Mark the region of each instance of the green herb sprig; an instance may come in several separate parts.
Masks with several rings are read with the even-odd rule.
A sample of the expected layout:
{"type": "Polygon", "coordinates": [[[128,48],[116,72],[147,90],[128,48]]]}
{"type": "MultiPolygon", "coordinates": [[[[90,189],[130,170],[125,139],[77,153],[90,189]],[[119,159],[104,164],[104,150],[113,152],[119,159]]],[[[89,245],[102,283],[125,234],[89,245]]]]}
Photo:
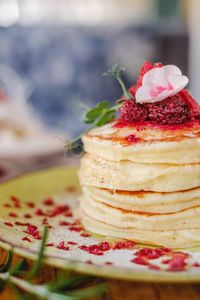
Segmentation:
{"type": "Polygon", "coordinates": [[[81,275],[73,275],[65,273],[55,280],[55,281],[40,285],[35,284],[33,280],[39,271],[42,265],[43,260],[45,256],[45,247],[48,233],[48,229],[45,227],[41,244],[39,252],[36,260],[27,276],[23,277],[26,275],[28,265],[25,259],[23,259],[18,263],[14,266],[12,266],[13,260],[13,250],[8,251],[7,260],[0,268],[0,293],[8,284],[14,289],[19,300],[36,299],[41,298],[47,300],[71,300],[86,299],[106,293],[106,286],[97,279],[91,276],[81,275]]]}
{"type": "Polygon", "coordinates": [[[115,119],[117,110],[120,108],[121,104],[122,103],[118,103],[112,107],[109,102],[110,101],[104,100],[100,102],[96,105],[96,106],[87,110],[83,117],[83,120],[85,123],[90,125],[87,129],[75,138],[72,140],[68,141],[67,140],[65,144],[65,148],[67,151],[71,151],[76,150],[77,147],[79,147],[78,141],[82,138],[81,137],[94,127],[99,127],[104,125],[110,122],[115,119]]]}
{"type": "Polygon", "coordinates": [[[75,149],[81,145],[78,142],[84,134],[85,134],[90,130],[95,127],[99,127],[104,125],[110,122],[116,118],[116,115],[118,110],[121,106],[123,101],[127,100],[132,98],[132,96],[126,87],[124,83],[122,78],[122,74],[125,70],[126,69],[118,64],[115,64],[111,69],[101,75],[106,76],[113,76],[119,83],[122,89],[123,95],[124,97],[117,101],[115,105],[110,105],[110,101],[104,100],[98,103],[95,107],[90,108],[83,106],[85,107],[86,111],[83,117],[83,121],[90,126],[83,132],[75,138],[73,140],[67,141],[66,140],[65,148],[68,152],[69,151],[77,150],[75,149]]]}
{"type": "Polygon", "coordinates": [[[101,75],[106,76],[112,76],[117,80],[121,87],[123,92],[123,96],[124,96],[126,100],[131,99],[133,97],[130,93],[126,87],[125,83],[123,82],[122,75],[125,70],[126,69],[122,66],[121,66],[117,63],[118,64],[114,64],[113,67],[106,72],[101,75]]]}

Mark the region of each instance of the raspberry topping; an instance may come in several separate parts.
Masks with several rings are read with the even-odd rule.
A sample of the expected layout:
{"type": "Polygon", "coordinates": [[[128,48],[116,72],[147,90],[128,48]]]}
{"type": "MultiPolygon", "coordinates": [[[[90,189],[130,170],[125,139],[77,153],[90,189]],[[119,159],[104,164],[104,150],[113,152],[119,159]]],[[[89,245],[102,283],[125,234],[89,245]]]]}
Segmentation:
{"type": "Polygon", "coordinates": [[[148,116],[149,120],[154,122],[155,123],[157,122],[164,125],[167,124],[182,124],[192,119],[192,116],[189,107],[186,102],[184,102],[181,96],[181,92],[178,94],[173,96],[163,100],[163,101],[152,103],[147,104],[148,108],[148,116]]]}
{"type": "Polygon", "coordinates": [[[156,102],[152,103],[144,103],[142,104],[138,103],[134,100],[135,94],[137,90],[141,85],[144,74],[153,68],[163,67],[162,63],[157,63],[153,64],[149,62],[145,62],[141,70],[137,80],[136,84],[129,89],[129,92],[133,95],[133,99],[125,100],[119,110],[120,120],[127,122],[131,122],[135,123],[140,122],[150,122],[154,124],[168,125],[183,124],[191,121],[200,120],[200,107],[198,103],[192,97],[186,89],[184,89],[175,95],[167,98],[161,101],[156,102]]]}
{"type": "Polygon", "coordinates": [[[139,104],[138,104],[134,101],[130,99],[125,101],[124,102],[122,106],[121,106],[119,110],[121,119],[122,119],[125,121],[130,122],[134,121],[136,122],[145,121],[147,117],[147,111],[145,107],[143,105],[139,104]]]}

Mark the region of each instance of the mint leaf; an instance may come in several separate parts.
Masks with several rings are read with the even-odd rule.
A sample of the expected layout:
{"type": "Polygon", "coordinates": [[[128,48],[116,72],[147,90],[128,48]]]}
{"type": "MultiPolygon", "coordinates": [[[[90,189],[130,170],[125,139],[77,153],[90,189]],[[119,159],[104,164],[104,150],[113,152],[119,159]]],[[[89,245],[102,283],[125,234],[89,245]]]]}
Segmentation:
{"type": "Polygon", "coordinates": [[[109,111],[109,110],[101,114],[95,125],[97,126],[101,126],[106,124],[112,121],[115,117],[115,111],[109,111]]]}
{"type": "Polygon", "coordinates": [[[84,121],[89,124],[92,123],[94,123],[97,118],[98,118],[101,113],[109,107],[109,102],[105,100],[106,101],[103,101],[99,103],[93,108],[87,111],[86,115],[85,113],[84,121]]]}
{"type": "Polygon", "coordinates": [[[105,100],[101,102],[98,105],[93,108],[90,109],[86,114],[84,119],[86,123],[94,124],[92,125],[94,126],[101,126],[111,121],[115,118],[116,112],[120,105],[121,104],[119,104],[115,106],[110,106],[110,103],[107,101],[105,100]]]}

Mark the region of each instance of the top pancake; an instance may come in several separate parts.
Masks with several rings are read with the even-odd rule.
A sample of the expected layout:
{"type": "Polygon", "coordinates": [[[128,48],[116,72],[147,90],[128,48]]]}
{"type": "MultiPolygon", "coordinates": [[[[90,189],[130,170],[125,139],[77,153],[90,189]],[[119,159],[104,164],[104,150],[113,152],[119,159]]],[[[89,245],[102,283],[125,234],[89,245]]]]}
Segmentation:
{"type": "Polygon", "coordinates": [[[148,124],[144,125],[133,124],[124,126],[121,126],[113,122],[100,127],[95,128],[89,131],[83,138],[84,148],[86,152],[100,157],[105,159],[114,161],[127,160],[140,163],[165,163],[184,164],[200,162],[200,122],[190,123],[182,125],[173,126],[157,126],[148,124]]]}

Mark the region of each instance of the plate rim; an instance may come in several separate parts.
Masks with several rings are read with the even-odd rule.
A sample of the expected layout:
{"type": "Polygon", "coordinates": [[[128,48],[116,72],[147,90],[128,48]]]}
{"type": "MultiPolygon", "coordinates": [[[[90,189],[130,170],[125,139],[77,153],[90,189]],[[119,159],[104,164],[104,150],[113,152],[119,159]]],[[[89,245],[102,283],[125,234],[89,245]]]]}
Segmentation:
{"type": "MultiPolygon", "coordinates": [[[[62,269],[68,270],[72,270],[79,273],[88,274],[109,279],[118,279],[130,281],[134,281],[158,283],[168,283],[172,284],[185,283],[200,283],[200,272],[196,273],[192,273],[187,271],[173,272],[162,270],[135,270],[132,268],[128,269],[128,268],[111,265],[111,266],[102,265],[94,264],[88,264],[84,262],[79,261],[65,258],[65,259],[51,256],[44,259],[44,263],[52,267],[62,269]],[[63,261],[65,262],[63,265],[63,261]]],[[[35,260],[36,256],[36,252],[34,250],[30,250],[24,247],[19,247],[11,243],[4,240],[0,237],[0,247],[5,250],[13,249],[13,252],[18,255],[27,259],[35,260]]],[[[76,171],[78,167],[74,166],[52,166],[54,167],[41,168],[43,169],[22,173],[24,174],[19,174],[2,182],[2,184],[34,173],[47,172],[51,170],[66,169],[72,171],[76,171]]]]}
{"type": "MultiPolygon", "coordinates": [[[[137,270],[137,273],[132,269],[129,270],[122,267],[112,266],[103,266],[95,264],[88,264],[84,262],[74,261],[76,260],[65,259],[65,263],[63,265],[63,258],[58,258],[51,256],[53,257],[46,257],[44,260],[44,264],[56,268],[66,270],[72,270],[84,274],[88,274],[109,279],[144,282],[155,283],[168,283],[172,284],[185,283],[200,283],[200,274],[188,274],[187,271],[178,272],[168,272],[160,270],[148,270],[148,272],[145,270],[137,270]]],[[[34,261],[36,258],[36,253],[27,249],[14,246],[12,244],[0,240],[0,247],[5,250],[9,250],[13,249],[13,253],[18,255],[24,258],[34,261]]]]}

